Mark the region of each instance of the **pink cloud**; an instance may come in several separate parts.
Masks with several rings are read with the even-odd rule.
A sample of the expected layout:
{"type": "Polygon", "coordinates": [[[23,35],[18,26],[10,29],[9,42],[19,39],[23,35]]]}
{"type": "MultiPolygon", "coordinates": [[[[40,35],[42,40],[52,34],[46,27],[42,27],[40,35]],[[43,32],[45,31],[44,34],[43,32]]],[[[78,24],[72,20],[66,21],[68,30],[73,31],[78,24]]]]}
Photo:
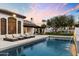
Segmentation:
{"type": "Polygon", "coordinates": [[[36,4],[32,4],[30,8],[33,9],[25,16],[27,16],[27,20],[30,20],[31,17],[35,18],[34,19],[34,23],[38,24],[36,25],[41,25],[42,24],[42,20],[47,17],[51,17],[59,15],[61,15],[64,10],[62,9],[68,4],[60,4],[56,5],[53,9],[51,4],[50,6],[49,6],[42,10],[38,8],[42,6],[36,4]]]}

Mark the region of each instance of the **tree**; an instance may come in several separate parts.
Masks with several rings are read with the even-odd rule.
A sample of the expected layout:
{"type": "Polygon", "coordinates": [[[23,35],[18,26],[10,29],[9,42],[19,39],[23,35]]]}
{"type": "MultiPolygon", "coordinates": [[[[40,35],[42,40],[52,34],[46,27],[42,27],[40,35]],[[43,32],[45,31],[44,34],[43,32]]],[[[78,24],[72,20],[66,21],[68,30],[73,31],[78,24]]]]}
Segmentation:
{"type": "Polygon", "coordinates": [[[76,23],[75,21],[75,25],[74,23],[75,27],[79,27],[79,21],[77,21],[76,23]]]}
{"type": "Polygon", "coordinates": [[[50,27],[52,27],[56,30],[59,28],[64,28],[65,30],[65,27],[72,27],[74,24],[74,17],[71,15],[67,16],[65,15],[61,15],[63,16],[58,16],[51,18],[47,21],[47,25],[50,27]]]}
{"type": "Polygon", "coordinates": [[[48,27],[52,27],[52,24],[50,19],[47,20],[47,25],[48,27]]]}
{"type": "Polygon", "coordinates": [[[68,15],[68,26],[70,27],[74,26],[74,18],[71,14],[69,17],[68,15]]]}
{"type": "Polygon", "coordinates": [[[44,24],[41,25],[42,28],[46,28],[46,25],[44,24]]]}
{"type": "Polygon", "coordinates": [[[42,22],[46,22],[47,21],[43,19],[42,22]]]}
{"type": "Polygon", "coordinates": [[[51,21],[51,23],[52,27],[59,28],[60,26],[59,22],[59,18],[58,17],[55,17],[50,19],[51,21]]]}
{"type": "Polygon", "coordinates": [[[41,25],[41,29],[40,29],[42,34],[44,34],[44,29],[45,31],[46,26],[47,25],[43,24],[41,25]]]}

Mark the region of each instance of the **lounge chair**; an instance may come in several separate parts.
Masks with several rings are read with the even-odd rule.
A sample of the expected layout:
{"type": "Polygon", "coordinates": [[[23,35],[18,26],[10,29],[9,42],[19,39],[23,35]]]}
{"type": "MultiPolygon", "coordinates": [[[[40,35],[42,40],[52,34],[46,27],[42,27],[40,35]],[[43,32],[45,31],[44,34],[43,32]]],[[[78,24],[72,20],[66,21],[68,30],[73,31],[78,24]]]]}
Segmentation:
{"type": "Polygon", "coordinates": [[[21,37],[23,37],[23,39],[27,39],[28,38],[27,35],[23,34],[20,34],[21,37]]]}
{"type": "Polygon", "coordinates": [[[21,34],[20,36],[24,38],[22,39],[26,39],[35,37],[36,36],[32,35],[27,34],[29,35],[25,34],[21,34]]]}
{"type": "Polygon", "coordinates": [[[14,39],[15,38],[18,38],[18,40],[23,40],[25,38],[23,37],[18,34],[13,34],[14,39]]]}
{"type": "Polygon", "coordinates": [[[31,34],[25,33],[26,36],[30,38],[32,38],[36,36],[31,34]]]}
{"type": "Polygon", "coordinates": [[[11,35],[5,35],[5,38],[2,39],[6,41],[11,41],[11,42],[19,40],[17,39],[19,38],[15,38],[11,35]]]}

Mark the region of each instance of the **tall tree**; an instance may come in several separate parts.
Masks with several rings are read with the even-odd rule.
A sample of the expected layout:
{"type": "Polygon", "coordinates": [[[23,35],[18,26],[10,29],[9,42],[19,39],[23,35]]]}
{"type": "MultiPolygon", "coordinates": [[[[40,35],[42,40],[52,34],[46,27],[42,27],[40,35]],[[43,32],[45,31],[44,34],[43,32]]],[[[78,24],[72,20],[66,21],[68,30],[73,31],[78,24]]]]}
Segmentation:
{"type": "Polygon", "coordinates": [[[67,15],[61,15],[63,16],[58,16],[51,18],[47,21],[47,25],[50,27],[52,27],[56,29],[56,28],[60,28],[60,27],[65,29],[65,27],[72,27],[74,24],[74,17],[71,15],[65,16],[67,15]]]}
{"type": "Polygon", "coordinates": [[[74,18],[71,14],[69,17],[68,15],[68,26],[70,27],[74,26],[74,18]]]}
{"type": "Polygon", "coordinates": [[[47,20],[47,25],[48,27],[52,27],[52,24],[50,19],[47,20]]]}

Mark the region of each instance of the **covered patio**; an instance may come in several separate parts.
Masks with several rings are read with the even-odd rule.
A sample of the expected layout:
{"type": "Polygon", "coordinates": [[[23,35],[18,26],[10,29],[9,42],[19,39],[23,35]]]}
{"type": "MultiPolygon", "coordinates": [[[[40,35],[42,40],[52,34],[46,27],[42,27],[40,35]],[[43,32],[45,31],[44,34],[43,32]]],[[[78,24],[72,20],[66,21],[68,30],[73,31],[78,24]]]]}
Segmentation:
{"type": "Polygon", "coordinates": [[[37,25],[29,21],[25,20],[24,21],[24,33],[35,34],[41,34],[39,33],[43,32],[43,27],[37,25]]]}

